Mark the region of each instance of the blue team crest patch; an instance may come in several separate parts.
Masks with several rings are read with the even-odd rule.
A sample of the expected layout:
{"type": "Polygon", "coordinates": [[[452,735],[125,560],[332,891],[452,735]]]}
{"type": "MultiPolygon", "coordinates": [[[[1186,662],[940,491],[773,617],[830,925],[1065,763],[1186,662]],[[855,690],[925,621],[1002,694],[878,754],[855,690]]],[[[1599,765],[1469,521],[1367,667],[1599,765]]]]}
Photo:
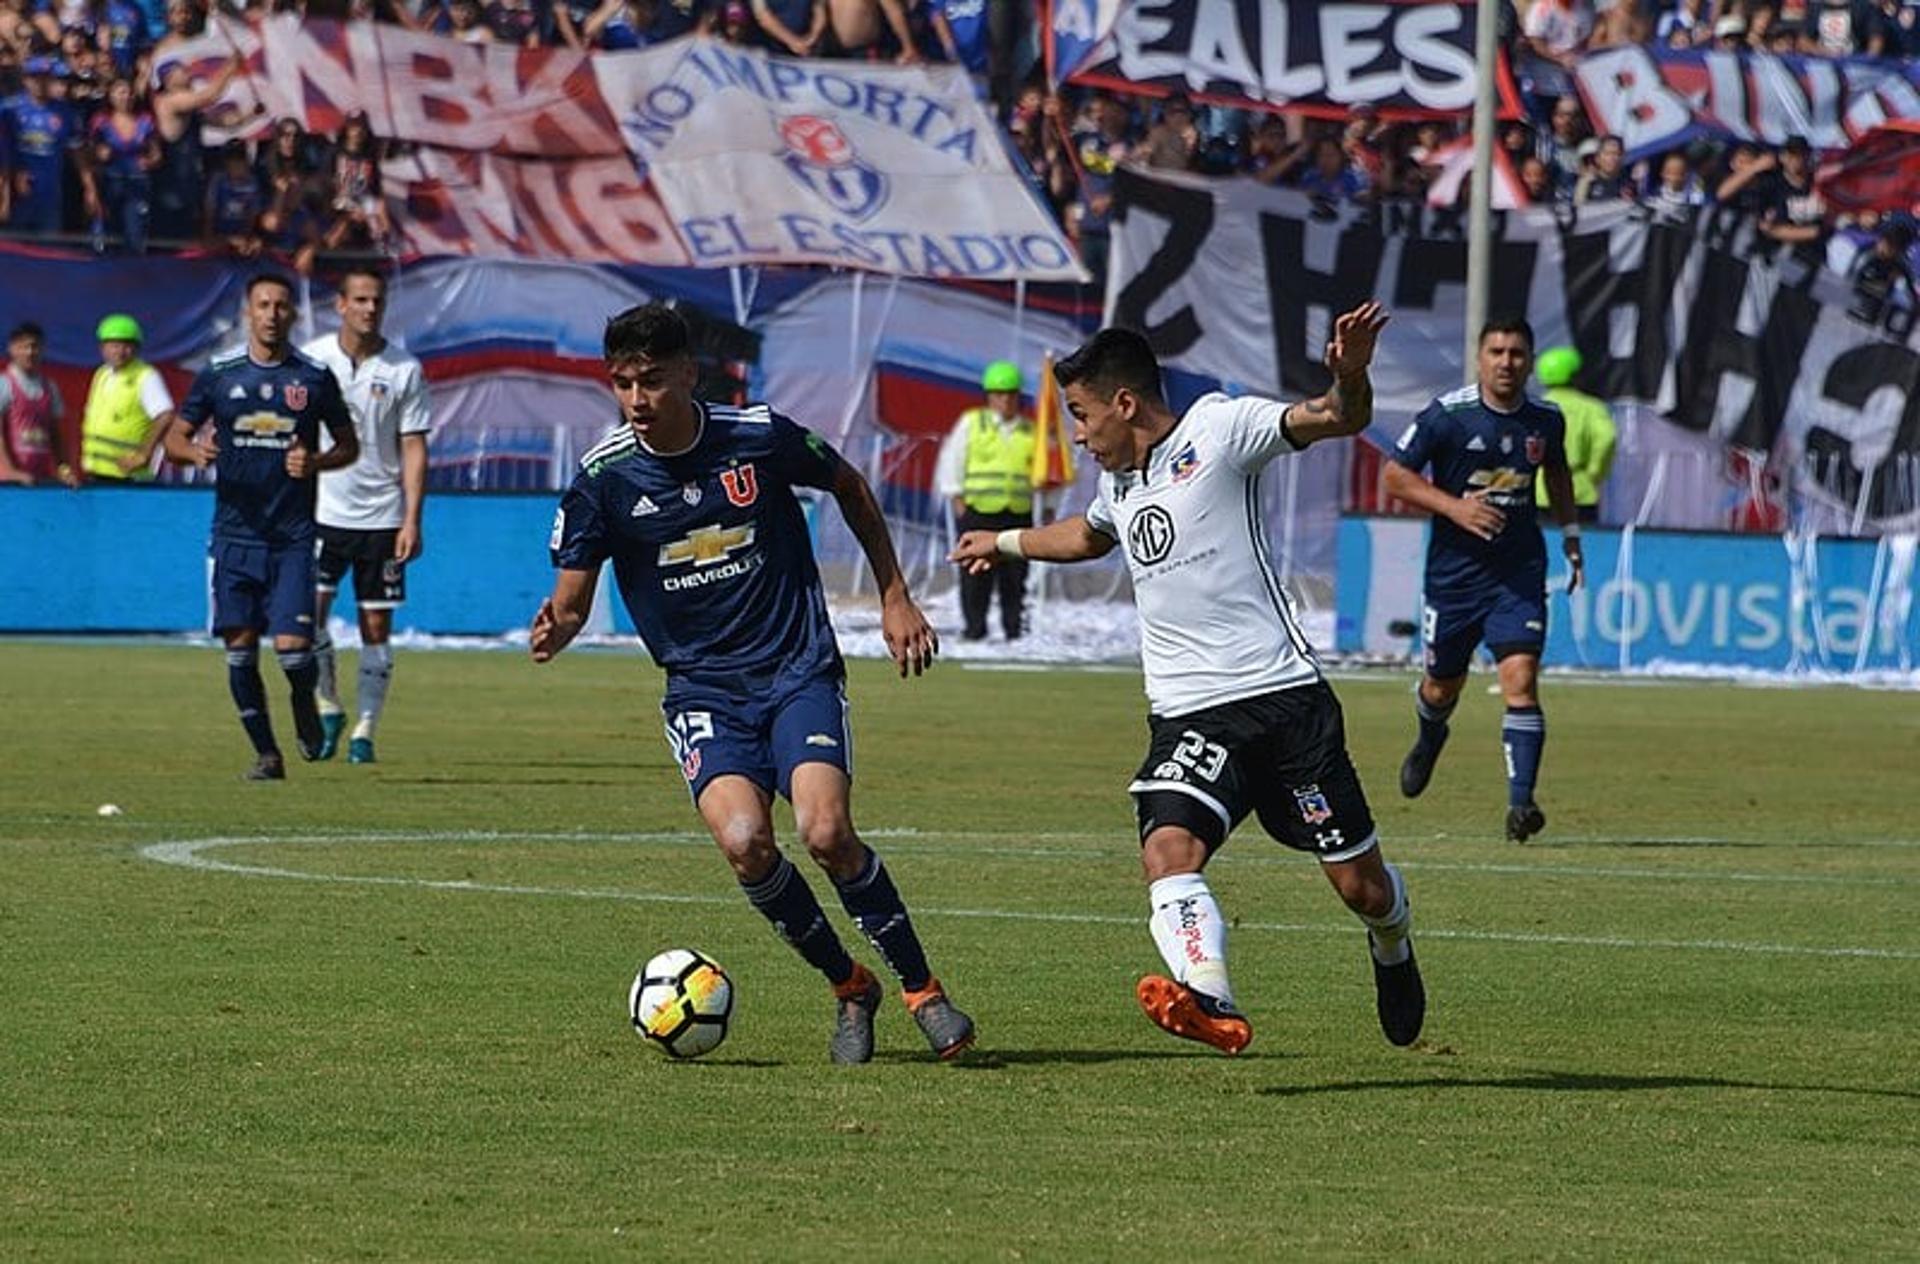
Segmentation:
{"type": "Polygon", "coordinates": [[[1192,443],[1188,443],[1182,450],[1173,457],[1170,466],[1171,481],[1177,484],[1187,481],[1199,470],[1200,460],[1192,443]]]}
{"type": "Polygon", "coordinates": [[[1524,448],[1527,461],[1537,466],[1541,464],[1544,458],[1544,438],[1536,434],[1528,434],[1525,439],[1524,448]]]}
{"type": "Polygon", "coordinates": [[[1293,792],[1301,817],[1306,824],[1316,826],[1324,823],[1332,819],[1333,813],[1327,798],[1316,784],[1295,788],[1293,792]]]}
{"type": "Polygon", "coordinates": [[[682,488],[682,496],[685,503],[690,506],[695,506],[699,504],[702,498],[702,490],[697,482],[686,482],[682,488]]]}
{"type": "Polygon", "coordinates": [[[879,210],[889,197],[889,177],[859,158],[847,136],[833,120],[811,115],[795,115],[782,120],[778,129],[787,150],[781,160],[796,181],[839,213],[855,220],[864,220],[879,210]]]}

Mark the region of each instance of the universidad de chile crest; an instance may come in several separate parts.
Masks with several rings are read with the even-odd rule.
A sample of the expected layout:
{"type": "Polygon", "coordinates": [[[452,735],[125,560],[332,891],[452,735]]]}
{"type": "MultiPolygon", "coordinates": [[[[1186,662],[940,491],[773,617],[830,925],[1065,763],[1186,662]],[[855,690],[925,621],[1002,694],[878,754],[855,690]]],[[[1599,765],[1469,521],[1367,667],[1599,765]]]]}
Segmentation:
{"type": "Polygon", "coordinates": [[[778,128],[786,150],[781,160],[793,178],[841,214],[853,220],[865,220],[884,206],[889,194],[889,177],[860,159],[844,132],[832,120],[811,115],[796,115],[781,119],[778,128]]]}

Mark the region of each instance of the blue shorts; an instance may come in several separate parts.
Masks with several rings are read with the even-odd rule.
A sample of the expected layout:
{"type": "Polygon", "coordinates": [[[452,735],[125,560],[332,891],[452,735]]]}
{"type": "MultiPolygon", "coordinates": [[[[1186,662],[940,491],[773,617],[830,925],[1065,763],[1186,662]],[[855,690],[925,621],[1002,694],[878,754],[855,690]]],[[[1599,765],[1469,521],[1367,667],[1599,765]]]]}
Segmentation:
{"type": "Polygon", "coordinates": [[[816,676],[780,690],[758,693],[700,682],[670,681],[662,706],[667,739],[696,803],[710,780],[722,775],[742,775],[766,791],[790,798],[793,769],[809,761],[829,764],[852,776],[852,739],[843,677],[816,676]]]}
{"type": "Polygon", "coordinates": [[[1484,642],[1497,661],[1515,653],[1541,654],[1547,634],[1547,604],[1544,580],[1530,576],[1513,584],[1490,587],[1469,602],[1451,599],[1436,604],[1431,593],[1423,609],[1422,636],[1426,674],[1444,681],[1467,674],[1475,647],[1484,642]]]}
{"type": "Polygon", "coordinates": [[[215,635],[238,629],[250,629],[273,637],[294,636],[311,639],[315,633],[314,548],[311,542],[274,547],[261,544],[216,540],[209,546],[210,628],[215,635]]]}

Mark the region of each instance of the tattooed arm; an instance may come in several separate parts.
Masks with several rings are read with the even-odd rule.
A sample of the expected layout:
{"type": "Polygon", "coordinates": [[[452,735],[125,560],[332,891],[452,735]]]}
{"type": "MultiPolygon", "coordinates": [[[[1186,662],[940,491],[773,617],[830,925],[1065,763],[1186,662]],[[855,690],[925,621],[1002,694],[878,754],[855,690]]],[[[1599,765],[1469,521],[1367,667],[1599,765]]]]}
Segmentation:
{"type": "Polygon", "coordinates": [[[1290,440],[1303,447],[1319,439],[1345,437],[1361,433],[1372,419],[1373,389],[1368,371],[1380,331],[1391,317],[1379,302],[1370,302],[1338,317],[1324,359],[1334,377],[1333,385],[1324,395],[1291,405],[1283,422],[1290,440]]]}

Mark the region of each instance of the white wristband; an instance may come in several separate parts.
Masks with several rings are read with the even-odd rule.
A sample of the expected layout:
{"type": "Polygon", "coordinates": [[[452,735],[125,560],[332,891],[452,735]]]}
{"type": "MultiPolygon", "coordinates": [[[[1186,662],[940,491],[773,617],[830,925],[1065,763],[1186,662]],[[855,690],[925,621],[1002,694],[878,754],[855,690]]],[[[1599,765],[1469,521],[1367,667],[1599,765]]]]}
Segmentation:
{"type": "Polygon", "coordinates": [[[1581,536],[1580,524],[1576,522],[1563,525],[1560,530],[1564,539],[1579,540],[1581,536]]]}
{"type": "Polygon", "coordinates": [[[1025,556],[1020,539],[1022,529],[1008,529],[999,532],[996,538],[996,551],[1003,557],[1011,559],[1019,559],[1025,556]]]}

